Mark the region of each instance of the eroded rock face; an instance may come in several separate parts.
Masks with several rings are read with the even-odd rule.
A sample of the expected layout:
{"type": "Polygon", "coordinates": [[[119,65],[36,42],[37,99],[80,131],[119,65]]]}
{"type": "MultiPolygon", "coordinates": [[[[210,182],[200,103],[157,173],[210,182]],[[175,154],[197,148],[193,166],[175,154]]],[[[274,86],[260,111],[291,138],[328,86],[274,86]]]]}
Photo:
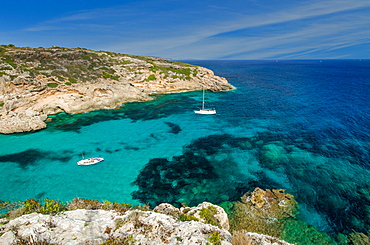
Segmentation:
{"type": "Polygon", "coordinates": [[[96,210],[81,210],[67,211],[54,216],[35,213],[19,217],[10,221],[5,225],[0,226],[2,234],[0,238],[0,244],[5,245],[15,244],[20,239],[37,242],[46,242],[54,244],[100,244],[104,242],[108,239],[112,241],[126,241],[130,244],[205,244],[210,242],[211,236],[218,236],[222,245],[230,245],[231,237],[230,233],[215,226],[195,221],[182,222],[170,215],[149,211],[131,210],[121,214],[114,211],[96,210]]]}
{"type": "Polygon", "coordinates": [[[0,57],[0,132],[4,134],[29,131],[41,129],[46,127],[45,121],[47,115],[63,112],[70,113],[80,113],[100,109],[112,109],[126,102],[151,100],[150,94],[159,93],[170,93],[206,89],[213,91],[230,90],[235,88],[224,78],[216,76],[208,69],[165,60],[159,58],[114,54],[108,52],[76,49],[54,48],[47,49],[13,48],[1,45],[0,52],[8,57],[7,59],[0,57]],[[33,111],[33,114],[23,113],[26,111],[33,111]]]}

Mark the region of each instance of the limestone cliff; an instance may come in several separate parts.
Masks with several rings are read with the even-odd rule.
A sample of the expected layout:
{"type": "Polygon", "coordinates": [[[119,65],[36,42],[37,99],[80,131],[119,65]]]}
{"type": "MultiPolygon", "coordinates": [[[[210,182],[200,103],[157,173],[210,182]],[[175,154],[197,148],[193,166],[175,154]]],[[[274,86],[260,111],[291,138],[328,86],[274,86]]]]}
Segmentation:
{"type": "MultiPolygon", "coordinates": [[[[267,245],[291,245],[286,242],[269,236],[248,232],[238,235],[236,241],[228,231],[229,226],[227,214],[221,207],[205,202],[195,207],[183,207],[179,209],[167,203],[160,204],[152,211],[147,211],[132,209],[123,211],[99,209],[95,210],[79,209],[56,213],[55,215],[36,213],[27,214],[13,219],[0,219],[0,244],[4,245],[23,244],[56,244],[61,245],[96,244],[183,244],[210,244],[227,245],[236,244],[267,245]]],[[[75,200],[73,205],[84,203],[84,200],[75,200]]]]}
{"type": "Polygon", "coordinates": [[[69,113],[80,113],[100,109],[112,109],[126,102],[151,100],[150,95],[158,93],[170,93],[206,89],[213,91],[230,90],[234,88],[226,79],[217,76],[209,69],[178,62],[170,61],[161,58],[127,55],[101,51],[94,51],[80,48],[72,49],[58,47],[46,48],[19,48],[12,45],[0,45],[0,132],[4,134],[37,130],[46,127],[45,121],[48,115],[64,112],[69,113]]]}

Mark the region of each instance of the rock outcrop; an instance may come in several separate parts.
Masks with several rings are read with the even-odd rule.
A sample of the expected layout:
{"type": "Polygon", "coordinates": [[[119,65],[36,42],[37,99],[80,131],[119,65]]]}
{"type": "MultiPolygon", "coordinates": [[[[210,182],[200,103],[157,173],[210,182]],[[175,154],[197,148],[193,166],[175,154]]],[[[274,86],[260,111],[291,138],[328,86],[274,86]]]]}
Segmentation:
{"type": "Polygon", "coordinates": [[[297,211],[297,203],[292,195],[288,194],[283,190],[264,190],[260,188],[255,188],[254,192],[248,192],[241,197],[241,201],[234,204],[234,212],[231,219],[231,226],[233,230],[248,230],[246,231],[270,235],[274,237],[280,237],[284,227],[284,221],[294,217],[297,211]]]}
{"type": "MultiPolygon", "coordinates": [[[[21,240],[54,244],[101,244],[108,241],[125,242],[120,244],[204,244],[216,242],[223,245],[231,245],[231,236],[229,232],[212,225],[197,221],[180,221],[177,217],[172,214],[166,214],[150,211],[130,210],[124,213],[119,213],[115,211],[77,209],[79,210],[68,211],[54,215],[45,215],[37,213],[28,214],[11,220],[4,225],[0,225],[0,244],[5,245],[15,244],[21,240]]],[[[226,215],[222,208],[218,207],[220,212],[226,215]]],[[[216,205],[208,204],[204,204],[208,207],[216,205]]],[[[163,211],[163,206],[156,209],[163,211]]],[[[172,209],[177,209],[173,207],[167,206],[172,209]]],[[[120,243],[108,243],[111,244],[118,244],[120,243]]]]}
{"type": "Polygon", "coordinates": [[[213,91],[230,90],[234,88],[226,79],[214,75],[213,71],[205,68],[177,62],[169,61],[160,58],[128,55],[82,49],[69,49],[56,47],[48,48],[19,48],[1,45],[0,50],[0,133],[4,134],[29,131],[41,129],[46,127],[45,121],[48,115],[64,112],[69,113],[80,113],[100,109],[113,109],[126,102],[151,100],[151,94],[170,93],[206,89],[213,91]]]}
{"type": "MultiPolygon", "coordinates": [[[[229,229],[229,219],[223,208],[208,202],[204,202],[195,207],[185,207],[177,208],[167,203],[160,204],[151,211],[145,206],[134,208],[127,204],[113,203],[106,201],[102,203],[94,200],[74,199],[66,206],[56,201],[45,199],[46,203],[42,204],[33,199],[29,199],[23,205],[15,204],[11,212],[7,213],[6,218],[0,219],[0,245],[29,244],[82,245],[88,244],[92,245],[99,244],[143,244],[214,244],[223,245],[240,244],[263,245],[289,245],[291,244],[271,236],[251,232],[244,229],[234,230],[231,236],[229,229]]],[[[253,193],[257,196],[263,192],[253,193]]],[[[268,189],[265,194],[270,193],[268,189]]]]}

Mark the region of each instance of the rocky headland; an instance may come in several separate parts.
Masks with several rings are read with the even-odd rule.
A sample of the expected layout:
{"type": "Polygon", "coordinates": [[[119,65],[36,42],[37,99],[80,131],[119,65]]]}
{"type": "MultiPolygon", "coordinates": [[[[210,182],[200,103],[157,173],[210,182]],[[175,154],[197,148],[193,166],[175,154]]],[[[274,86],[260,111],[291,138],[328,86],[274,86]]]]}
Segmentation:
{"type": "Polygon", "coordinates": [[[0,45],[0,133],[6,134],[44,129],[49,115],[65,112],[70,114],[86,112],[101,109],[113,109],[127,102],[151,100],[153,94],[173,93],[205,89],[212,91],[219,91],[235,89],[225,78],[214,75],[213,71],[202,67],[166,60],[161,58],[129,55],[100,51],[96,51],[78,48],[72,49],[58,47],[44,48],[20,48],[13,45],[0,45]]]}

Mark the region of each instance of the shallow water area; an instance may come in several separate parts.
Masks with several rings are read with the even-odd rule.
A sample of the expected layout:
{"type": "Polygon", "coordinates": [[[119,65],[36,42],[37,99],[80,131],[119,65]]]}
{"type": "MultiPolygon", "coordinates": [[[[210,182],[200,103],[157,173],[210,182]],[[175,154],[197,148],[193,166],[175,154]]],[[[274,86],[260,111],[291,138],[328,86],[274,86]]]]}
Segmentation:
{"type": "Polygon", "coordinates": [[[216,107],[218,115],[197,115],[193,112],[201,103],[202,91],[157,96],[155,100],[149,102],[124,104],[121,109],[74,115],[61,114],[52,117],[47,129],[32,133],[9,135],[0,135],[0,170],[6,178],[0,178],[0,184],[4,189],[0,194],[0,200],[14,201],[29,198],[48,198],[68,201],[76,197],[91,199],[124,202],[133,204],[148,203],[152,206],[162,202],[195,205],[203,201],[218,203],[238,200],[240,196],[256,187],[272,189],[286,189],[300,204],[301,212],[299,217],[323,231],[348,233],[352,231],[367,232],[370,226],[370,166],[369,162],[370,142],[370,109],[367,103],[370,99],[370,61],[343,60],[339,61],[193,61],[189,63],[213,69],[217,75],[226,77],[237,89],[232,91],[214,93],[206,92],[206,103],[216,107]],[[82,154],[85,158],[99,156],[106,158],[104,162],[91,166],[79,166],[75,163],[82,158],[82,154]]]}

